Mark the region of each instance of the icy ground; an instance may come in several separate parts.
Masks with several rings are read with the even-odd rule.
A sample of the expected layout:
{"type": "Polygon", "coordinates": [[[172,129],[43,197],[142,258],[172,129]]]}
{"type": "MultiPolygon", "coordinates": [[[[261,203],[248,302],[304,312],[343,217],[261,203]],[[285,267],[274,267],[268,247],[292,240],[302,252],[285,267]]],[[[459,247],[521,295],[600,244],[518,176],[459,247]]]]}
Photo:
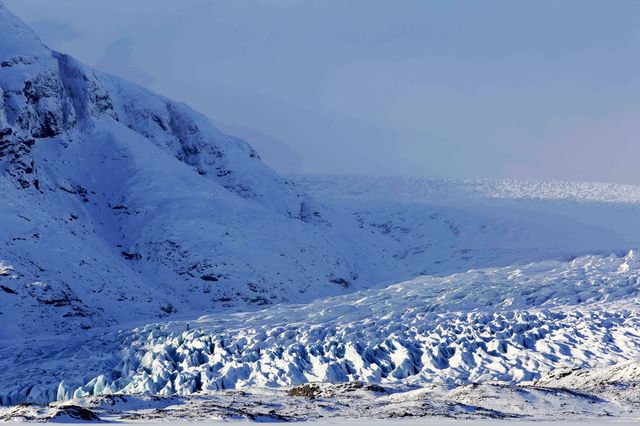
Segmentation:
{"type": "MultiPolygon", "coordinates": [[[[452,418],[458,421],[471,420],[476,424],[496,424],[484,421],[508,420],[516,422],[527,421],[531,424],[544,424],[544,420],[556,421],[561,420],[584,424],[595,422],[611,424],[626,424],[637,423],[637,411],[621,404],[621,395],[612,395],[602,388],[579,392],[570,389],[525,385],[477,384],[448,388],[437,384],[414,387],[368,385],[355,382],[340,384],[316,384],[284,389],[260,389],[217,391],[177,397],[126,396],[122,395],[98,396],[40,405],[23,405],[0,408],[0,421],[18,421],[43,420],[85,422],[102,420],[122,422],[143,422],[147,424],[174,422],[180,424],[189,422],[242,420],[259,421],[311,421],[318,424],[358,424],[363,421],[385,420],[382,424],[420,424],[435,425],[448,424],[452,418]]],[[[634,390],[627,390],[627,398],[638,400],[634,390]]]]}

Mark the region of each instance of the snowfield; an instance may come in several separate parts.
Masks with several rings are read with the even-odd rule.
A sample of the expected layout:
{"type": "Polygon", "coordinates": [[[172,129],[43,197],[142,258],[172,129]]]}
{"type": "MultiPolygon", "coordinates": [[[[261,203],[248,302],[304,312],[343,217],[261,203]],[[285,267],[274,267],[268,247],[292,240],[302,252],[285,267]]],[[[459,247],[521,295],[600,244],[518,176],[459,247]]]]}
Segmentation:
{"type": "Polygon", "coordinates": [[[513,419],[591,419],[604,416],[628,420],[637,415],[640,348],[640,186],[589,183],[338,176],[279,176],[264,164],[246,141],[224,134],[191,108],[90,68],[43,45],[34,33],[0,3],[0,412],[0,420],[173,420],[226,419],[283,420],[422,417],[513,419]]]}

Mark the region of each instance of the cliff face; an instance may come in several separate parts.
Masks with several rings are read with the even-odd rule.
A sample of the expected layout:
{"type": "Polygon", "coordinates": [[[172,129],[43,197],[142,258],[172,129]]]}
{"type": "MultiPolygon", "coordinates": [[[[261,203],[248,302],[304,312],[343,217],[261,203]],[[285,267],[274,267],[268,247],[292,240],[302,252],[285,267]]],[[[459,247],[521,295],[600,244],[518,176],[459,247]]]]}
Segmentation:
{"type": "MultiPolygon", "coordinates": [[[[26,163],[19,168],[28,175],[36,170],[28,170],[30,147],[36,139],[46,139],[69,134],[74,131],[85,132],[95,126],[95,121],[105,121],[117,127],[125,127],[182,162],[194,168],[198,174],[245,198],[251,199],[290,216],[298,216],[303,197],[290,189],[287,182],[261,163],[257,154],[245,141],[224,134],[211,125],[207,119],[186,106],[155,95],[140,87],[95,71],[79,63],[69,56],[52,51],[42,44],[34,33],[9,12],[4,6],[0,6],[2,39],[0,43],[1,88],[2,92],[0,124],[2,128],[4,158],[15,156],[15,163],[26,163]]],[[[33,179],[22,184],[33,183],[33,179]]]]}

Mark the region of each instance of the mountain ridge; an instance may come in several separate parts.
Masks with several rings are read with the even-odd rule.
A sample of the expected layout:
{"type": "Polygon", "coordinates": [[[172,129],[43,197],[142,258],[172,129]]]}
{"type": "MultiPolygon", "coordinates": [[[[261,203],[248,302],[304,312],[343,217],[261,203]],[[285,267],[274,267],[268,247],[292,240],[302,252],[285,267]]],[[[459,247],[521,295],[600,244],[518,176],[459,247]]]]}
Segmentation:
{"type": "MultiPolygon", "coordinates": [[[[25,317],[0,328],[0,336],[23,332],[36,333],[41,326],[45,333],[69,331],[70,326],[86,328],[142,316],[159,317],[181,311],[248,307],[339,293],[357,284],[374,268],[371,261],[358,262],[356,253],[365,247],[354,247],[351,219],[321,208],[312,198],[297,190],[294,184],[264,165],[250,145],[241,139],[223,134],[198,112],[134,84],[94,70],[67,55],[49,50],[28,27],[1,5],[0,10],[0,156],[0,195],[9,202],[2,206],[4,224],[0,227],[1,259],[12,267],[11,282],[2,283],[14,293],[3,292],[0,297],[14,297],[1,309],[6,316],[13,308],[26,312],[25,317]]],[[[373,282],[379,271],[368,275],[373,282]]]]}

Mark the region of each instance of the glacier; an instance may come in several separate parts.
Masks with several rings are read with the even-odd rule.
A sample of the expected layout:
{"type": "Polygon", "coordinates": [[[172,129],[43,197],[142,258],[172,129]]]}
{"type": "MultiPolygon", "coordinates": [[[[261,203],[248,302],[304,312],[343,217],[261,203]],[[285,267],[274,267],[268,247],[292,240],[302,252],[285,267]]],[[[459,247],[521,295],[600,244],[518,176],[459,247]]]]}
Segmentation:
{"type": "Polygon", "coordinates": [[[26,387],[22,370],[0,372],[0,380],[7,385],[1,397],[4,403],[56,400],[115,393],[170,396],[237,388],[292,386],[312,382],[359,382],[387,384],[414,384],[436,383],[451,386],[486,382],[519,383],[532,382],[557,369],[597,367],[637,359],[640,355],[638,302],[640,293],[640,262],[633,251],[622,257],[583,256],[569,262],[545,261],[526,265],[473,270],[444,277],[423,276],[403,283],[317,300],[308,304],[279,305],[252,312],[210,314],[187,320],[154,323],[123,330],[88,334],[58,347],[48,342],[34,342],[0,351],[4,364],[13,365],[40,353],[51,366],[46,375],[31,378],[26,387]],[[77,352],[96,356],[68,358],[77,352]]]}

